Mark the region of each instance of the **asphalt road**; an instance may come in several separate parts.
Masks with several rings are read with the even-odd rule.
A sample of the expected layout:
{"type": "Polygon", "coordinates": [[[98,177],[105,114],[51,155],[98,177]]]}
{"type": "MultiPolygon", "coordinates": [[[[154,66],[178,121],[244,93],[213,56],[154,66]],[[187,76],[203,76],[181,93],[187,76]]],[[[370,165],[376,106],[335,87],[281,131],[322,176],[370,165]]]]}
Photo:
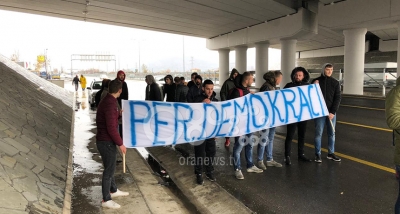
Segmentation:
{"type": "MultiPolygon", "coordinates": [[[[261,174],[247,173],[244,167],[243,172],[245,180],[236,180],[232,164],[226,163],[215,166],[217,182],[251,209],[258,213],[393,213],[394,204],[397,197],[398,187],[393,168],[393,150],[391,133],[385,123],[384,110],[384,99],[352,96],[343,96],[340,108],[337,115],[336,138],[336,154],[342,158],[342,162],[338,163],[326,159],[327,151],[322,152],[322,164],[299,162],[297,158],[297,144],[293,141],[292,150],[292,165],[279,168],[270,167],[261,174]]],[[[286,127],[278,127],[274,145],[274,160],[283,163],[284,155],[284,138],[286,131],[286,127]]],[[[308,157],[314,159],[314,121],[308,121],[305,152],[308,157]]],[[[216,157],[224,157],[227,161],[232,154],[233,142],[229,149],[224,148],[223,139],[219,139],[216,157]]],[[[327,137],[325,132],[323,136],[322,148],[327,148],[327,137]]],[[[184,150],[193,153],[191,146],[183,146],[184,150]]],[[[244,152],[242,152],[242,168],[245,164],[244,152]]],[[[256,163],[256,148],[254,148],[253,158],[256,163]]]]}

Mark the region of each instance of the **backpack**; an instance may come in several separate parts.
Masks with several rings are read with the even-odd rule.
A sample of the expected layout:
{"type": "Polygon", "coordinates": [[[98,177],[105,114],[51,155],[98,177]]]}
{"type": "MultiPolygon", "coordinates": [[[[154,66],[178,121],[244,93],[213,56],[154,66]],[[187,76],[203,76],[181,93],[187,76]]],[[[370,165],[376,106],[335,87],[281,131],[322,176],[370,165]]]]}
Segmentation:
{"type": "Polygon", "coordinates": [[[232,97],[231,96],[234,89],[237,89],[239,93],[239,96],[242,97],[243,95],[243,89],[235,87],[236,88],[231,88],[229,91],[228,96],[228,100],[232,99],[232,97]]]}

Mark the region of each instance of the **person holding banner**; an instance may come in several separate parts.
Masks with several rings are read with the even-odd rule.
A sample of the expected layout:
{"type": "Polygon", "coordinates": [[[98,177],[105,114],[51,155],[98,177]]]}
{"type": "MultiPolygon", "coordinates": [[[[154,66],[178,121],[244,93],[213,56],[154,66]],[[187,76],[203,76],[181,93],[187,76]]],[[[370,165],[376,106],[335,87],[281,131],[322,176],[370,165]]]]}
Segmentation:
{"type": "Polygon", "coordinates": [[[128,196],[129,192],[124,192],[118,189],[117,188],[114,177],[115,167],[116,169],[117,145],[124,155],[126,152],[126,148],[123,144],[123,142],[118,132],[118,119],[123,112],[118,110],[117,105],[117,99],[122,92],[122,82],[118,80],[112,80],[109,85],[109,92],[99,104],[96,115],[96,124],[97,128],[96,141],[97,148],[101,156],[104,168],[102,179],[102,194],[103,196],[102,207],[106,208],[117,209],[121,207],[121,206],[112,200],[117,197],[128,196]]]}
{"type": "MultiPolygon", "coordinates": [[[[231,92],[232,89],[235,88],[235,83],[234,81],[237,76],[238,76],[239,73],[234,67],[231,72],[230,76],[223,84],[221,88],[220,93],[221,101],[225,101],[228,100],[229,92],[231,92]]],[[[229,147],[230,143],[230,138],[228,137],[226,137],[225,144],[226,147],[229,147]]]]}
{"type": "Polygon", "coordinates": [[[313,83],[319,83],[319,85],[329,112],[329,117],[321,117],[314,119],[315,125],[315,138],[314,142],[315,146],[315,162],[320,163],[322,162],[321,155],[321,140],[323,131],[325,124],[327,128],[328,140],[328,154],[327,158],[338,163],[342,160],[334,154],[335,148],[335,136],[336,114],[340,104],[341,98],[341,92],[340,85],[339,81],[332,77],[333,69],[333,65],[329,63],[323,65],[321,76],[313,80],[313,83]]]}
{"type": "MultiPolygon", "coordinates": [[[[265,149],[267,149],[266,154],[267,159],[266,163],[268,167],[282,167],[282,164],[278,163],[279,162],[274,161],[272,153],[273,153],[273,144],[275,131],[275,127],[270,128],[262,130],[260,133],[261,133],[261,141],[258,145],[257,151],[258,155],[258,167],[264,170],[268,169],[267,168],[263,162],[264,158],[264,153],[265,149]]],[[[259,92],[262,92],[276,90],[276,85],[279,85],[282,79],[282,72],[278,71],[273,72],[271,71],[264,74],[262,78],[266,81],[265,82],[260,88],[259,92]]]]}
{"type": "MultiPolygon", "coordinates": [[[[304,144],[307,122],[308,121],[302,121],[297,123],[287,124],[287,130],[285,142],[285,160],[284,160],[286,165],[291,165],[291,160],[290,158],[292,141],[297,127],[298,137],[298,159],[307,162],[313,161],[309,159],[304,155],[304,144]]],[[[310,77],[308,72],[305,68],[301,67],[297,67],[292,70],[291,76],[292,82],[286,84],[284,88],[298,87],[304,85],[309,85],[308,80],[309,82],[310,77]]]]}
{"type": "Polygon", "coordinates": [[[192,103],[194,102],[194,98],[198,96],[202,93],[202,77],[200,75],[196,75],[194,79],[194,84],[190,88],[188,83],[189,90],[187,94],[187,101],[188,103],[192,103]]]}
{"type": "MultiPolygon", "coordinates": [[[[252,137],[252,133],[237,137],[235,137],[235,141],[233,149],[233,159],[234,163],[235,177],[240,180],[245,179],[241,171],[241,166],[240,157],[243,147],[245,147],[245,156],[247,163],[247,172],[252,173],[261,173],[264,171],[256,167],[253,162],[253,150],[254,140],[252,137]]],[[[248,88],[253,82],[253,76],[249,72],[245,72],[236,78],[241,78],[236,81],[238,82],[237,86],[231,91],[230,99],[233,99],[241,97],[251,93],[248,88]]]]}
{"type": "MultiPolygon", "coordinates": [[[[203,170],[203,166],[205,166],[206,173],[206,177],[212,182],[217,181],[213,174],[214,168],[212,165],[216,152],[216,143],[215,138],[210,138],[212,139],[207,139],[199,145],[194,146],[195,160],[195,165],[194,169],[196,176],[196,180],[199,185],[204,184],[202,176],[203,170]]],[[[200,95],[195,97],[194,102],[200,102],[210,104],[211,102],[215,102],[219,101],[215,98],[216,93],[213,90],[214,85],[212,81],[207,79],[202,85],[203,89],[203,93],[200,95]]]]}

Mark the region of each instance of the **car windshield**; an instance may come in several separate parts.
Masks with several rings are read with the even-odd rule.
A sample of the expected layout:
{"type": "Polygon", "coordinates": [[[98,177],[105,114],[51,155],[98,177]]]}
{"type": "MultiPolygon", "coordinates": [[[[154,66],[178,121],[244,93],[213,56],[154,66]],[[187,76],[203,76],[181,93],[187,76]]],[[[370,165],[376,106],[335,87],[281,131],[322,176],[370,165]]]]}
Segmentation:
{"type": "Polygon", "coordinates": [[[93,83],[92,89],[96,89],[100,90],[102,85],[102,81],[97,81],[93,83]]]}

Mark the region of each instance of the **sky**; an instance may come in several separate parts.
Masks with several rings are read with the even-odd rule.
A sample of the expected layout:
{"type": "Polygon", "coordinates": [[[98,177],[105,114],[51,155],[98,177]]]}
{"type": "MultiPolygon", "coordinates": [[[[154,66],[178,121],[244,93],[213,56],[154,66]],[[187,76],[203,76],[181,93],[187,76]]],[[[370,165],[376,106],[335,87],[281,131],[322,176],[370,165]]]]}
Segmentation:
{"type": "MultiPolygon", "coordinates": [[[[140,64],[145,64],[151,71],[156,72],[169,69],[173,71],[188,71],[192,68],[197,68],[203,71],[218,69],[219,63],[218,52],[206,49],[206,38],[201,38],[123,27],[72,20],[8,11],[0,10],[0,30],[0,53],[10,59],[13,53],[19,53],[19,59],[32,64],[36,63],[36,56],[46,53],[52,69],[56,68],[60,70],[62,66],[65,72],[71,69],[71,54],[100,54],[115,55],[116,61],[108,62],[81,62],[77,60],[72,61],[73,70],[95,68],[104,69],[108,71],[129,69],[133,70],[138,68],[140,57],[140,64]]],[[[270,48],[269,55],[269,70],[280,69],[280,50],[270,48]]],[[[255,48],[249,48],[247,52],[247,70],[255,70],[255,48]]],[[[230,50],[230,69],[234,68],[235,62],[235,52],[230,50]]]]}

